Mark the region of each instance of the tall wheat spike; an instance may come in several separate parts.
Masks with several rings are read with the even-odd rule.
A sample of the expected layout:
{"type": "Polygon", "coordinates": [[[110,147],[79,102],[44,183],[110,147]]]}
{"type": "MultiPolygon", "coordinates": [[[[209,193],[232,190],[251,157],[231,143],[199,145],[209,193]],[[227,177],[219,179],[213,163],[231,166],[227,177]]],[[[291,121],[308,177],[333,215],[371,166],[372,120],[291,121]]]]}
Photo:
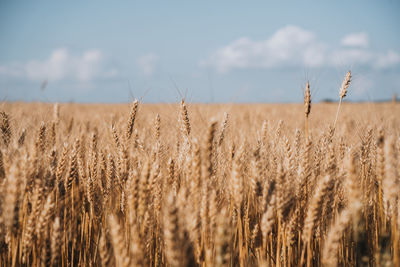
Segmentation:
{"type": "Polygon", "coordinates": [[[304,94],[304,99],[305,117],[305,138],[308,139],[308,134],[309,136],[308,130],[309,132],[308,125],[308,118],[311,111],[311,98],[310,85],[308,81],[307,82],[304,94]]]}
{"type": "Polygon", "coordinates": [[[339,113],[343,98],[347,95],[347,90],[350,84],[351,80],[351,71],[348,71],[342,84],[339,91],[339,102],[333,127],[334,129],[336,128],[336,124],[338,119],[339,113]]]}

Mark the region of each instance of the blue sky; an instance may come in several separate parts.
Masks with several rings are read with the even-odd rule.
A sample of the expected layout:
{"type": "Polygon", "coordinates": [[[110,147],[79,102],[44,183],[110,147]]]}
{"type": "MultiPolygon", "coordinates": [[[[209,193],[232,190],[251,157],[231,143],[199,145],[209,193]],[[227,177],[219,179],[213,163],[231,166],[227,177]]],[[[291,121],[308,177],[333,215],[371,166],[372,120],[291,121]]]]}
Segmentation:
{"type": "Polygon", "coordinates": [[[134,97],[146,102],[174,102],[185,96],[189,102],[301,102],[305,83],[310,80],[313,99],[317,101],[327,98],[337,99],[339,87],[346,72],[351,69],[353,73],[353,82],[349,90],[348,99],[371,101],[390,98],[395,93],[400,93],[400,1],[167,1],[12,1],[0,0],[0,100],[102,102],[128,102],[134,97]]]}

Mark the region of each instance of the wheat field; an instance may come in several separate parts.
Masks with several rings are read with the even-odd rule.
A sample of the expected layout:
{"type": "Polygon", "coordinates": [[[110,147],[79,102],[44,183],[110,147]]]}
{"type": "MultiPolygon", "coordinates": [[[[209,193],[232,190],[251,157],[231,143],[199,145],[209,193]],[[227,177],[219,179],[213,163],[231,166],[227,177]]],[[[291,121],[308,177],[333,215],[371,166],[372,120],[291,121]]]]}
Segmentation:
{"type": "Polygon", "coordinates": [[[312,104],[306,91],[305,104],[194,104],[183,102],[171,104],[91,104],[0,103],[1,140],[0,163],[0,266],[399,266],[400,119],[400,105],[396,103],[374,103],[354,104],[341,101],[340,114],[337,103],[312,104]]]}

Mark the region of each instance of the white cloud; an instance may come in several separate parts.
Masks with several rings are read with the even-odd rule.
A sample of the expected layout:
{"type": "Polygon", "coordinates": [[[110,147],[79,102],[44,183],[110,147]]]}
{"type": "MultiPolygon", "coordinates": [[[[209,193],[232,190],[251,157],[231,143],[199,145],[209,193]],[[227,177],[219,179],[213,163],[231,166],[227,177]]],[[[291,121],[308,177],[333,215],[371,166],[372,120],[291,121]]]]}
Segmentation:
{"type": "Polygon", "coordinates": [[[339,66],[365,65],[374,68],[384,68],[393,66],[400,63],[400,55],[394,51],[389,51],[385,53],[378,53],[368,48],[368,35],[364,33],[349,34],[343,38],[341,47],[333,47],[317,39],[316,35],[312,32],[296,26],[287,26],[280,29],[267,39],[258,41],[250,39],[246,37],[242,37],[223,47],[211,54],[209,58],[200,62],[201,66],[210,66],[214,68],[219,72],[227,72],[233,69],[258,68],[272,68],[294,66],[308,67],[339,66]]]}
{"type": "MultiPolygon", "coordinates": [[[[14,63],[7,66],[0,66],[0,74],[16,77],[25,77],[30,80],[37,81],[49,80],[50,81],[58,81],[68,79],[75,80],[81,82],[89,82],[98,77],[111,77],[110,70],[105,70],[103,64],[103,55],[101,51],[96,49],[89,50],[80,55],[73,55],[65,48],[58,48],[51,53],[48,59],[42,60],[32,60],[26,63],[14,63]]],[[[114,69],[111,74],[114,76],[118,73],[114,69]]]]}
{"type": "Polygon", "coordinates": [[[347,48],[349,49],[344,49],[334,50],[330,52],[329,60],[327,63],[334,66],[348,66],[354,64],[368,64],[374,59],[375,55],[369,51],[365,49],[353,48],[347,48]]]}
{"type": "Polygon", "coordinates": [[[68,51],[65,49],[61,48],[52,52],[50,58],[44,61],[36,61],[38,60],[31,61],[26,64],[26,72],[28,77],[32,80],[42,80],[47,79],[51,81],[56,81],[65,78],[69,71],[71,71],[67,69],[70,68],[68,51]]]}
{"type": "Polygon", "coordinates": [[[85,81],[90,80],[101,72],[100,68],[100,64],[103,58],[102,53],[98,50],[92,50],[85,52],[83,56],[77,63],[77,76],[79,80],[85,81]]]}
{"type": "Polygon", "coordinates": [[[19,77],[22,75],[23,71],[20,65],[16,63],[12,63],[7,66],[0,66],[0,75],[2,75],[12,77],[19,77]]]}
{"type": "Polygon", "coordinates": [[[393,66],[400,63],[400,54],[394,51],[390,50],[383,54],[378,55],[376,65],[379,68],[385,68],[393,66]]]}
{"type": "Polygon", "coordinates": [[[142,56],[137,60],[137,64],[140,69],[141,73],[145,76],[151,76],[154,72],[159,58],[158,57],[158,56],[153,53],[149,53],[147,54],[142,56]]]}
{"type": "Polygon", "coordinates": [[[366,33],[362,32],[358,33],[354,33],[347,35],[346,36],[342,38],[341,43],[343,46],[356,47],[360,47],[365,48],[369,46],[369,41],[368,36],[366,33]]]}
{"type": "Polygon", "coordinates": [[[288,26],[279,30],[268,39],[260,41],[254,41],[244,37],[239,39],[215,52],[208,60],[202,63],[206,65],[213,65],[219,72],[226,72],[234,68],[273,67],[286,64],[292,65],[300,63],[313,66],[319,64],[323,59],[324,46],[316,41],[315,36],[312,32],[304,30],[295,26],[288,26]]]}

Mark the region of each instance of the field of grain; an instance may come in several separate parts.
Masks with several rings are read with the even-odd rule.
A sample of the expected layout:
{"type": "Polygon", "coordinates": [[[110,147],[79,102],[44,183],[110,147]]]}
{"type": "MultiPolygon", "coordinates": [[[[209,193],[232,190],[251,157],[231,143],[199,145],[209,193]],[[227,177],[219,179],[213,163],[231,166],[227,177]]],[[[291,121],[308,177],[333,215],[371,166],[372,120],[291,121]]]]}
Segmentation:
{"type": "Polygon", "coordinates": [[[0,103],[0,139],[0,266],[356,266],[399,266],[400,105],[396,103],[370,103],[360,104],[342,103],[336,124],[337,103],[313,104],[311,113],[307,104],[192,104],[183,102],[174,104],[144,104],[136,102],[130,105],[90,104],[0,103]]]}

